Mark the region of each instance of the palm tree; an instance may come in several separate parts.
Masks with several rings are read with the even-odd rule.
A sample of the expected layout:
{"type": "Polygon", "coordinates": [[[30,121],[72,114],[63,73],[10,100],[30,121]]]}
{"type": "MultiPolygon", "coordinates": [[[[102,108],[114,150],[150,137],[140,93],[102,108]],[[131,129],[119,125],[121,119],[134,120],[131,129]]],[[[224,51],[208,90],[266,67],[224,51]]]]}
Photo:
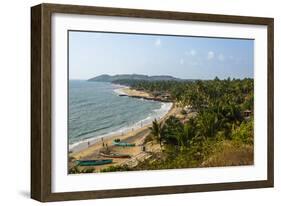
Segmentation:
{"type": "Polygon", "coordinates": [[[180,146],[181,150],[186,146],[188,145],[190,140],[194,137],[194,130],[190,124],[185,124],[182,128],[182,129],[180,132],[178,129],[176,136],[177,142],[178,140],[178,145],[180,146]]]}
{"type": "Polygon", "coordinates": [[[160,145],[161,151],[162,149],[162,125],[160,122],[159,124],[156,118],[152,123],[152,127],[149,127],[149,128],[151,131],[152,135],[156,138],[160,145]]]}
{"type": "Polygon", "coordinates": [[[217,114],[213,112],[204,112],[198,117],[197,124],[198,132],[197,136],[201,136],[205,138],[205,139],[209,137],[214,137],[214,136],[219,124],[219,120],[217,114]]]}

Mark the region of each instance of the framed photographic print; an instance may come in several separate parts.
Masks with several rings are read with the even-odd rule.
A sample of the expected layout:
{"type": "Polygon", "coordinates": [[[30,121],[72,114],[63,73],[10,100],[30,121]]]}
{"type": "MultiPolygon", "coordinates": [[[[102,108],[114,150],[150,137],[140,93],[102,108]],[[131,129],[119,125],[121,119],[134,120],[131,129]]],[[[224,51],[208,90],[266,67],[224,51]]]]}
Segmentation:
{"type": "Polygon", "coordinates": [[[31,172],[31,197],[40,201],[53,201],[164,194],[273,187],[274,173],[273,156],[274,152],[273,135],[273,19],[269,18],[174,12],[66,5],[42,4],[31,8],[31,172]]]}

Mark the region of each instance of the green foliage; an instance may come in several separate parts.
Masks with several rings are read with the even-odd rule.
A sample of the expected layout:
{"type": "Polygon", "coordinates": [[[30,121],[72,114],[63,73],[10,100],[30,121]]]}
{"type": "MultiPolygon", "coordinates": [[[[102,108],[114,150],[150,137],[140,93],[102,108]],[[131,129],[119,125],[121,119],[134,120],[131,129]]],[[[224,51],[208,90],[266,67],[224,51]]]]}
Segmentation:
{"type": "Polygon", "coordinates": [[[165,144],[171,144],[180,146],[183,140],[181,138],[181,134],[183,130],[183,125],[176,117],[172,116],[170,116],[166,121],[163,127],[162,134],[162,138],[165,144]]]}
{"type": "Polygon", "coordinates": [[[117,83],[133,87],[135,89],[140,90],[144,90],[153,93],[169,93],[173,101],[179,102],[185,105],[190,105],[194,108],[198,110],[206,108],[206,106],[216,105],[218,103],[222,103],[225,105],[232,104],[236,105],[241,109],[253,109],[253,93],[254,83],[253,79],[246,78],[242,80],[238,79],[229,80],[231,79],[221,80],[217,78],[214,80],[204,80],[206,81],[198,80],[194,81],[190,80],[182,81],[156,81],[134,80],[121,80],[113,83],[117,83]]]}
{"type": "Polygon", "coordinates": [[[214,137],[216,133],[216,132],[220,127],[220,123],[218,115],[214,112],[209,112],[205,111],[201,113],[198,115],[196,127],[197,127],[197,136],[201,136],[205,138],[205,139],[209,137],[214,137]]]}
{"type": "Polygon", "coordinates": [[[254,141],[254,125],[253,118],[248,121],[245,121],[241,123],[240,127],[237,128],[233,130],[232,134],[232,138],[236,143],[240,143],[253,145],[254,141]]]}
{"type": "MultiPolygon", "coordinates": [[[[194,167],[253,164],[253,148],[254,138],[253,116],[244,119],[243,115],[243,111],[247,109],[253,111],[254,107],[254,84],[253,79],[230,79],[222,80],[215,78],[214,80],[198,81],[151,81],[135,80],[116,82],[130,86],[138,90],[144,90],[152,94],[167,93],[171,95],[171,100],[182,106],[190,106],[192,110],[197,112],[196,117],[184,123],[179,119],[174,116],[170,116],[166,121],[160,124],[157,120],[154,120],[150,129],[152,137],[158,141],[161,147],[165,148],[160,155],[154,154],[151,158],[144,160],[131,170],[161,169],[184,168],[194,167]]],[[[131,169],[123,166],[108,167],[105,171],[127,171],[131,169]]],[[[189,115],[184,110],[181,115],[189,115]]]]}
{"type": "Polygon", "coordinates": [[[100,170],[100,172],[109,172],[124,171],[128,171],[132,170],[126,165],[122,165],[124,166],[116,165],[118,166],[110,166],[106,168],[100,170]]]}
{"type": "Polygon", "coordinates": [[[159,122],[155,119],[152,123],[152,127],[148,128],[151,130],[151,134],[155,137],[157,142],[159,142],[161,149],[162,147],[163,131],[163,129],[161,123],[157,123],[159,122]]]}
{"type": "Polygon", "coordinates": [[[77,165],[69,169],[69,174],[73,174],[86,173],[93,173],[95,170],[95,168],[89,168],[79,169],[79,165],[78,167],[77,165]]]}

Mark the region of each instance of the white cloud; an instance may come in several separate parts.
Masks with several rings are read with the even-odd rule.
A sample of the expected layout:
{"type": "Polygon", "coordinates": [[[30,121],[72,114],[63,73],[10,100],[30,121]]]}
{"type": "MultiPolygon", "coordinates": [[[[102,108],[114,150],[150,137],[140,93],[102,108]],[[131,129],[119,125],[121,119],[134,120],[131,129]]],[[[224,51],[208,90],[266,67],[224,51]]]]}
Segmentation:
{"type": "Polygon", "coordinates": [[[194,56],[197,54],[196,50],[191,50],[190,53],[193,57],[194,56]]]}
{"type": "Polygon", "coordinates": [[[219,54],[218,57],[219,62],[220,61],[224,61],[225,58],[223,54],[219,54]]]}
{"type": "Polygon", "coordinates": [[[155,40],[154,45],[157,46],[161,46],[161,43],[162,45],[161,38],[160,40],[159,38],[155,40]]]}
{"type": "Polygon", "coordinates": [[[184,59],[180,59],[180,64],[183,65],[184,63],[184,59]]]}
{"type": "Polygon", "coordinates": [[[195,56],[197,54],[196,50],[192,49],[190,51],[186,51],[185,54],[185,55],[190,56],[195,56]]]}
{"type": "Polygon", "coordinates": [[[215,57],[215,53],[213,51],[209,51],[207,55],[207,59],[210,60],[214,58],[215,57]]]}

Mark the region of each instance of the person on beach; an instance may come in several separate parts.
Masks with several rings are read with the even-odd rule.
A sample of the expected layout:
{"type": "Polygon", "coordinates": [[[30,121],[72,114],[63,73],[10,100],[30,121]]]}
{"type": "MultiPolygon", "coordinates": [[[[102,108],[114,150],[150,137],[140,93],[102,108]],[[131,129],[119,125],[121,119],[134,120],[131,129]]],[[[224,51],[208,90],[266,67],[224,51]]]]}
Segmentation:
{"type": "Polygon", "coordinates": [[[90,146],[90,142],[88,140],[87,145],[88,143],[88,148],[90,146]]]}
{"type": "Polygon", "coordinates": [[[103,149],[105,146],[103,139],[104,138],[101,138],[103,149]]]}

